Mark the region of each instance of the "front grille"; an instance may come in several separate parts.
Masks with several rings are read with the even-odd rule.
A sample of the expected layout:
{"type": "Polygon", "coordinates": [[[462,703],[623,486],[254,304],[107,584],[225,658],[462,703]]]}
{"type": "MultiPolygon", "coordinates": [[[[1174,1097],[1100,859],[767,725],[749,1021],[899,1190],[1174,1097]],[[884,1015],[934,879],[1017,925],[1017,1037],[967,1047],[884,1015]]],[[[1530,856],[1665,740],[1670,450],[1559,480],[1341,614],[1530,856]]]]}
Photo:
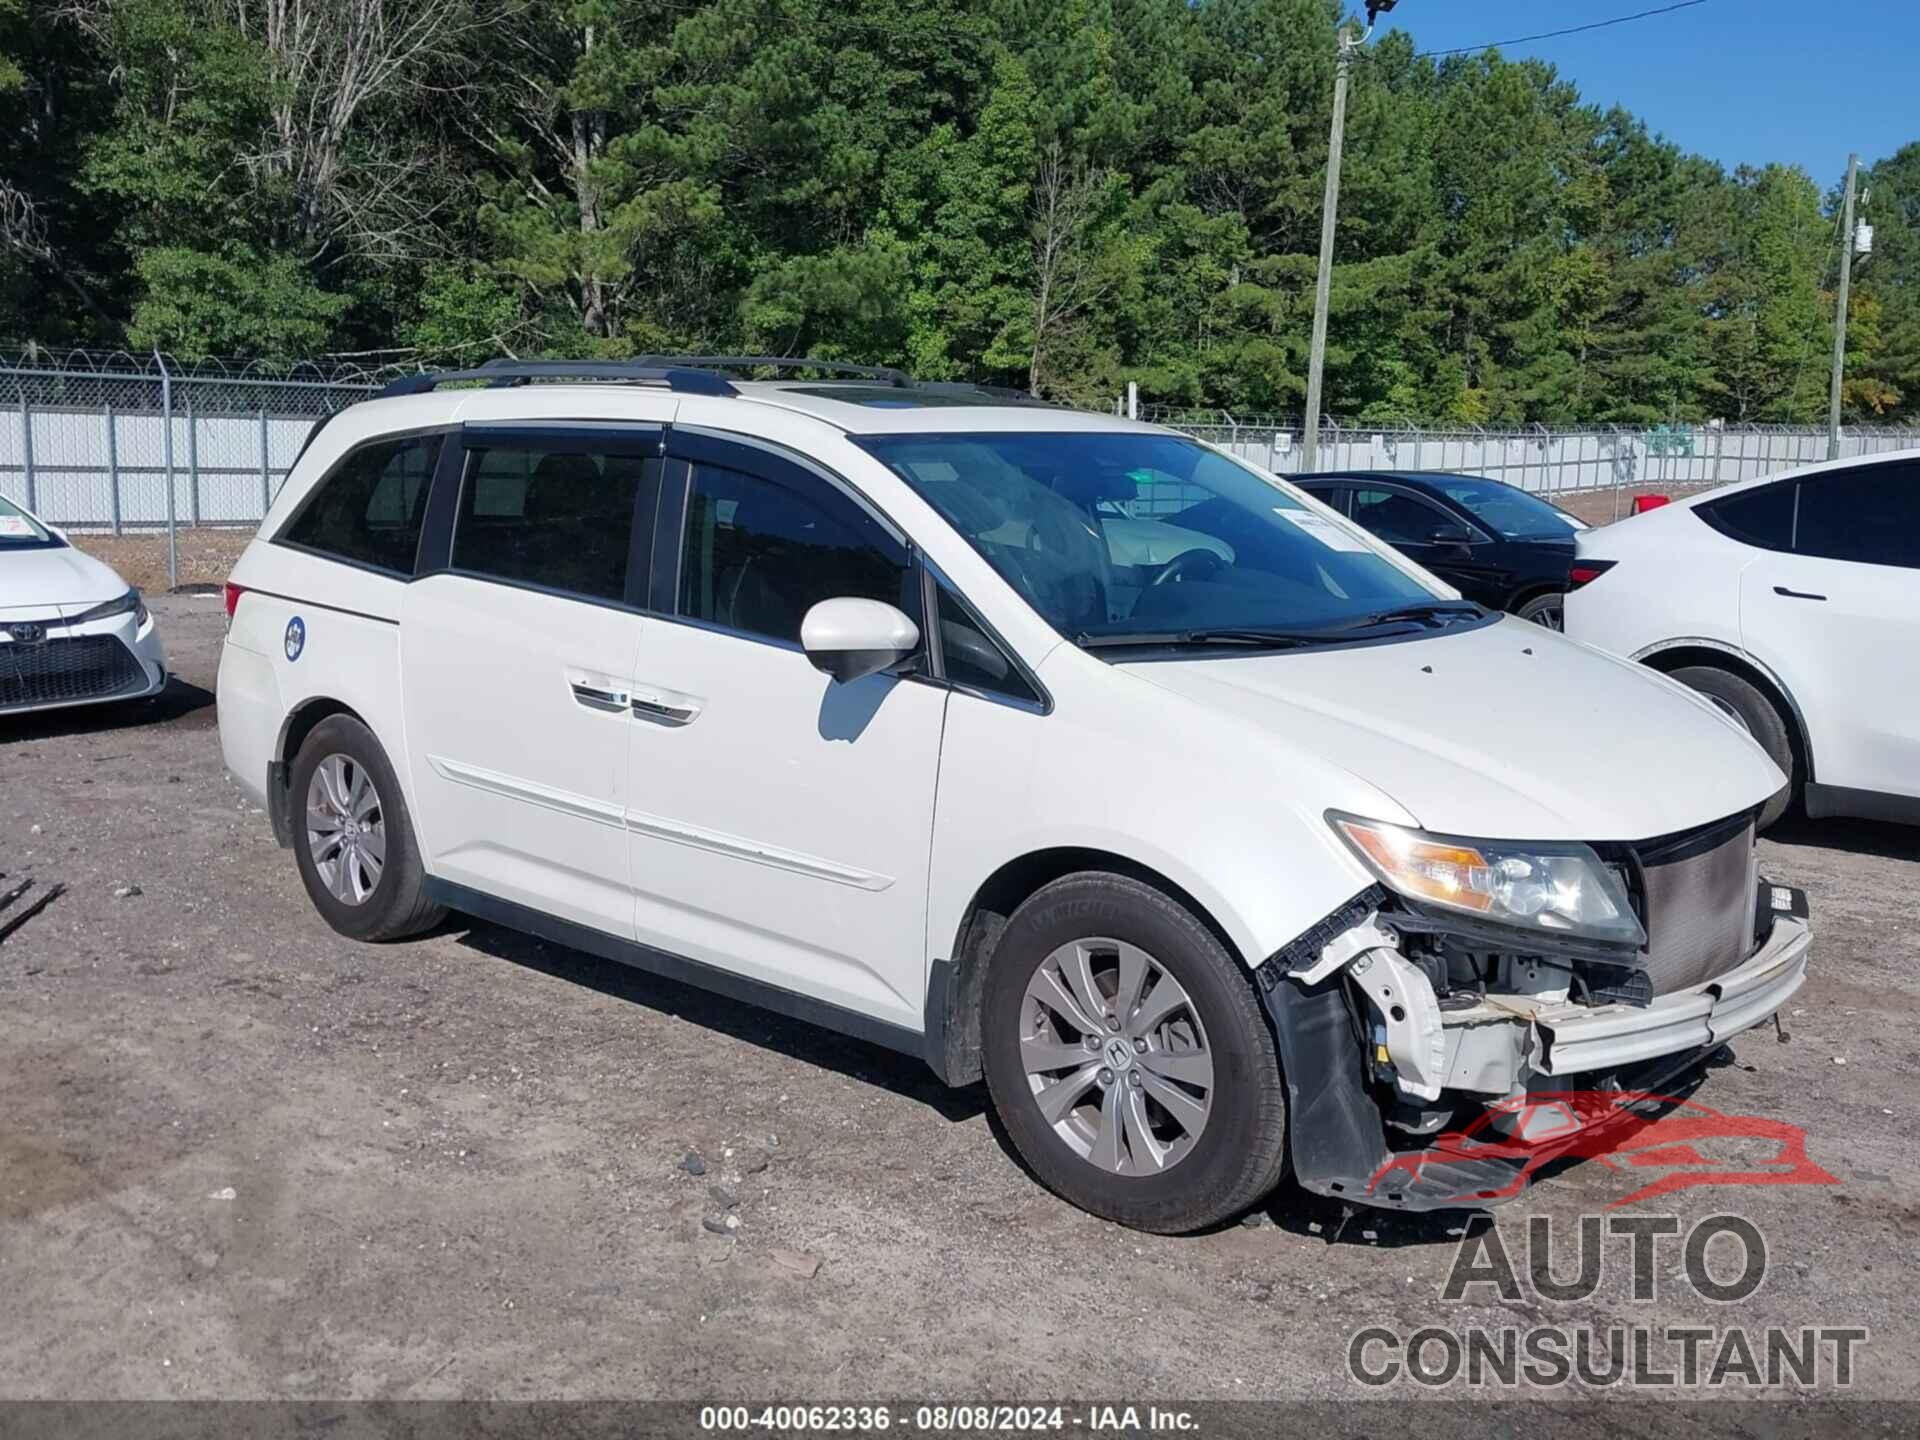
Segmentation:
{"type": "Polygon", "coordinates": [[[52,639],[40,644],[9,643],[0,646],[0,710],[107,698],[144,689],[147,674],[130,650],[115,637],[101,635],[52,639]]]}
{"type": "Polygon", "coordinates": [[[1754,945],[1757,872],[1752,815],[1743,815],[1675,837],[1669,837],[1638,847],[1648,946],[1643,963],[1657,995],[1696,985],[1734,968],[1747,958],[1754,945]]]}

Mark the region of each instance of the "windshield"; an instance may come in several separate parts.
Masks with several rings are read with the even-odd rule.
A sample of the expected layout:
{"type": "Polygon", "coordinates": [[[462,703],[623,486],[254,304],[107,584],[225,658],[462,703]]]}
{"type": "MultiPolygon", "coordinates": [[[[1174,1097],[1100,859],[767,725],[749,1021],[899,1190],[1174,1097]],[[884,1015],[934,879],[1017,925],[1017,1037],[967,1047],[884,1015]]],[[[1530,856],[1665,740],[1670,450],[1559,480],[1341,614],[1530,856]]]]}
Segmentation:
{"type": "Polygon", "coordinates": [[[47,548],[61,544],[43,525],[7,499],[0,497],[0,549],[47,548]]]}
{"type": "Polygon", "coordinates": [[[1126,635],[1232,631],[1329,632],[1371,621],[1398,607],[1432,605],[1437,595],[1380,554],[1370,540],[1310,507],[1249,469],[1183,437],[1146,433],[990,433],[869,437],[860,442],[945,516],[1057,631],[1082,643],[1126,635]]]}
{"type": "Polygon", "coordinates": [[[1570,538],[1578,527],[1572,518],[1549,503],[1504,483],[1468,477],[1433,477],[1431,482],[1449,498],[1469,511],[1478,520],[1504,538],[1521,540],[1570,538]]]}

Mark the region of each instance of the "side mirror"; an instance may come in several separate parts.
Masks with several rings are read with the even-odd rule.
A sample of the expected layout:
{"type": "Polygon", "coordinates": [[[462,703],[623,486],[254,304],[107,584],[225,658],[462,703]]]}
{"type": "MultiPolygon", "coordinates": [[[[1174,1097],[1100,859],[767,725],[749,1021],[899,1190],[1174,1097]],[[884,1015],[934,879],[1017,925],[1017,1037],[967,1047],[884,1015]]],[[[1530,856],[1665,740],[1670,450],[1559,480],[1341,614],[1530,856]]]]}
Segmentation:
{"type": "Polygon", "coordinates": [[[1459,522],[1445,521],[1435,525],[1428,535],[1428,543],[1436,545],[1465,547],[1473,544],[1474,534],[1469,527],[1459,522]]]}
{"type": "Polygon", "coordinates": [[[812,664],[838,682],[848,682],[894,668],[919,648],[920,634],[912,619],[893,606],[876,600],[841,597],[819,602],[809,609],[801,625],[801,642],[812,664]]]}

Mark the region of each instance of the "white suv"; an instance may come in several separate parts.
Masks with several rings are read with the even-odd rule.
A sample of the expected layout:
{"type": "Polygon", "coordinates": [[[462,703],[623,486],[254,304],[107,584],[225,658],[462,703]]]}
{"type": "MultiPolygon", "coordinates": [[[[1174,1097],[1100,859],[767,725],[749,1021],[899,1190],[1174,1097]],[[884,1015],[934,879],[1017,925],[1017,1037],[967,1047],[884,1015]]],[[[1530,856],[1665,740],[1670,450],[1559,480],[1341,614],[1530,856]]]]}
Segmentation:
{"type": "Polygon", "coordinates": [[[1042,1181],[1093,1212],[1153,1231],[1204,1227],[1259,1201],[1290,1168],[1307,1190],[1406,1209],[1476,1203],[1530,1168],[1524,1144],[1442,1164],[1401,1161],[1455,1116],[1549,1092],[1650,1090],[1773,1013],[1804,981],[1805,907],[1755,874],[1753,819],[1784,778],[1751,739],[1711,706],[1664,678],[1474,605],[1295,488],[1192,440],[1154,427],[870,371],[831,381],[730,382],[741,362],[505,365],[410,380],[333,418],[313,439],[231,578],[218,716],[229,770],[265,804],[326,921],[368,941],[418,933],[451,907],[919,1055],[954,1085],[985,1077],[1008,1132],[1042,1181]]]}
{"type": "Polygon", "coordinates": [[[1920,483],[1920,449],[1823,464],[1720,489],[1581,535],[1565,612],[1567,634],[1661,670],[1704,694],[1747,728],[1794,783],[1769,802],[1760,819],[1764,829],[1798,797],[1810,817],[1845,815],[1920,824],[1920,483]]]}

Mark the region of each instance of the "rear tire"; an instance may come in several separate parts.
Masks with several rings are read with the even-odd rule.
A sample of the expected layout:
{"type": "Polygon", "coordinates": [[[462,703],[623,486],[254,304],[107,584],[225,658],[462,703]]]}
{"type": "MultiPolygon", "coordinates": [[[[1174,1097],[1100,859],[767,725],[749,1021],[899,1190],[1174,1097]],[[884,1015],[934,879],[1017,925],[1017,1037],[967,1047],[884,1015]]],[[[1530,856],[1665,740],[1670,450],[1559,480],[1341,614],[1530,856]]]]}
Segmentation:
{"type": "Polygon", "coordinates": [[[1204,924],[1169,897],[1133,879],[1087,871],[1047,884],[1015,911],[993,951],[983,997],[983,1065],[997,1112],[1020,1155],[1048,1188],[1082,1208],[1123,1225],[1158,1233],[1184,1233],[1224,1221],[1262,1200],[1285,1175],[1287,1106],[1274,1040],[1245,971],[1204,924]]]}
{"type": "Polygon", "coordinates": [[[1519,618],[1555,631],[1564,631],[1564,593],[1553,592],[1548,594],[1537,596],[1520,606],[1514,613],[1519,618]]]}
{"type": "Polygon", "coordinates": [[[1748,681],[1728,671],[1710,666],[1690,666],[1670,671],[1670,677],[1701,693],[1742,724],[1788,778],[1788,784],[1762,806],[1757,828],[1764,831],[1782,817],[1799,798],[1805,777],[1785,717],[1769,696],[1748,681]]]}
{"type": "Polygon", "coordinates": [[[446,912],[424,894],[425,873],[402,790],[385,752],[366,726],[348,715],[331,715],[307,735],[290,769],[288,803],[297,866],[316,909],[336,932],[361,941],[386,941],[414,935],[437,925],[446,912]]]}

